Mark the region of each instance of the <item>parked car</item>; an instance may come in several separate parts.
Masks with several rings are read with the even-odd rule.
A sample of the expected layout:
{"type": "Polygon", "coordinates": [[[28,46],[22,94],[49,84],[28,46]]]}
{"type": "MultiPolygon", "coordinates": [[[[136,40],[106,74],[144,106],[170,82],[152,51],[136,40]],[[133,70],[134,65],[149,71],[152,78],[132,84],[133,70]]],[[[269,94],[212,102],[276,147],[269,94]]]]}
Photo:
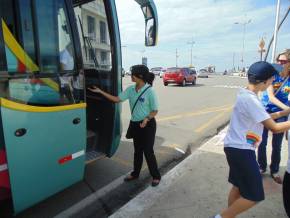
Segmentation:
{"type": "Polygon", "coordinates": [[[184,86],[188,83],[194,84],[195,86],[197,77],[196,75],[196,71],[192,70],[188,68],[181,68],[171,67],[173,68],[168,68],[164,74],[163,75],[163,82],[164,86],[167,86],[169,84],[178,84],[182,86],[184,86]]]}
{"type": "Polygon", "coordinates": [[[151,70],[150,71],[156,75],[154,76],[160,76],[160,75],[162,72],[163,68],[161,67],[154,67],[156,68],[151,68],[151,70]]]}
{"type": "Polygon", "coordinates": [[[203,78],[208,78],[209,76],[209,72],[205,69],[200,69],[198,72],[198,77],[203,78]]]}

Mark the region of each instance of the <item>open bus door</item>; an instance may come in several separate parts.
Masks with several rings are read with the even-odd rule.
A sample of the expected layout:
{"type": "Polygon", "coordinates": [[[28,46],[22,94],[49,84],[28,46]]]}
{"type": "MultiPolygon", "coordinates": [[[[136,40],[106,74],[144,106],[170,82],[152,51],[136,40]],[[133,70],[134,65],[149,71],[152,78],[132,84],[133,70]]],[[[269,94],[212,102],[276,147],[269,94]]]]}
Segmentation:
{"type": "MultiPolygon", "coordinates": [[[[80,36],[83,56],[85,83],[86,89],[94,85],[98,86],[103,90],[114,95],[118,95],[121,90],[122,73],[121,58],[121,45],[116,8],[114,0],[104,1],[75,0],[73,2],[75,9],[76,20],[78,20],[78,28],[80,36]]],[[[86,91],[87,115],[87,124],[88,134],[87,147],[88,155],[87,162],[95,160],[100,154],[105,154],[110,157],[116,152],[119,144],[122,131],[121,132],[120,104],[114,104],[98,94],[86,91]]],[[[153,1],[136,0],[140,5],[145,18],[146,25],[145,32],[145,42],[146,46],[152,46],[156,45],[157,41],[158,24],[156,7],[153,1]]]]}
{"type": "Polygon", "coordinates": [[[72,8],[68,1],[62,0],[45,1],[41,0],[4,0],[0,7],[0,15],[1,19],[0,28],[0,59],[5,60],[5,64],[1,64],[0,86],[1,104],[0,149],[5,150],[7,156],[10,184],[14,209],[15,214],[83,179],[84,172],[86,141],[86,105],[83,100],[84,92],[80,86],[79,71],[82,65],[77,59],[81,59],[78,54],[78,38],[74,35],[71,27],[73,26],[68,8],[72,8]]]}

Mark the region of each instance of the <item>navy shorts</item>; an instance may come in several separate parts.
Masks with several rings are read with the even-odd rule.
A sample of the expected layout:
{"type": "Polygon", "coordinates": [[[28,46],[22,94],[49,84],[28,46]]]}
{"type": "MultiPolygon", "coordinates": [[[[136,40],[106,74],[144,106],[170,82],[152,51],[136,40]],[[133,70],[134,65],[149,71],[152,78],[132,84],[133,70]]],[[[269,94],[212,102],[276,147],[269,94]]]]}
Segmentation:
{"type": "Polygon", "coordinates": [[[260,173],[258,164],[256,160],[256,156],[255,151],[251,150],[240,149],[228,147],[224,149],[230,170],[229,171],[229,177],[228,181],[232,184],[239,189],[241,196],[246,199],[251,201],[258,202],[264,200],[265,198],[263,186],[262,177],[260,173]]]}

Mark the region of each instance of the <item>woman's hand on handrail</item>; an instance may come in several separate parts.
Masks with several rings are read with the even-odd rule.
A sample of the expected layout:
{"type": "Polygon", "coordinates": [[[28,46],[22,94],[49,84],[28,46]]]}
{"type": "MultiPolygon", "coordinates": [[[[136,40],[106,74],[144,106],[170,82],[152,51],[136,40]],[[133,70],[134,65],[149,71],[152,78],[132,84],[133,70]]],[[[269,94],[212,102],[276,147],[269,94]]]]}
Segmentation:
{"type": "Polygon", "coordinates": [[[100,93],[101,95],[102,90],[96,86],[91,86],[93,87],[89,87],[88,90],[95,93],[100,93]]]}
{"type": "Polygon", "coordinates": [[[115,103],[119,103],[121,101],[119,97],[118,96],[114,96],[101,90],[101,89],[96,86],[91,86],[93,87],[89,87],[88,90],[92,92],[97,93],[102,95],[109,100],[115,103]]]}

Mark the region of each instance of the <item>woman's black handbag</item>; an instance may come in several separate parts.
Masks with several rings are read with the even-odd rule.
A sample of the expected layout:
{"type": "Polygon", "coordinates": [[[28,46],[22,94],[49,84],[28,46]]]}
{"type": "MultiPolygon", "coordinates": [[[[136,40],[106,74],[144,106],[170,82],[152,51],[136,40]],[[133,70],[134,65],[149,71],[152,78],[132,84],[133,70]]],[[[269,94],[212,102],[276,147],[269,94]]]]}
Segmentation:
{"type": "MultiPolygon", "coordinates": [[[[125,137],[128,139],[130,139],[134,138],[135,132],[136,131],[136,127],[134,126],[134,122],[130,120],[129,126],[128,127],[127,132],[125,137]]],[[[131,114],[133,114],[135,108],[140,98],[151,86],[148,87],[140,94],[138,98],[134,104],[133,108],[132,109],[131,114]]]]}
{"type": "Polygon", "coordinates": [[[126,136],[124,136],[128,139],[132,139],[134,135],[134,130],[133,123],[134,122],[130,121],[127,131],[126,136]]]}

